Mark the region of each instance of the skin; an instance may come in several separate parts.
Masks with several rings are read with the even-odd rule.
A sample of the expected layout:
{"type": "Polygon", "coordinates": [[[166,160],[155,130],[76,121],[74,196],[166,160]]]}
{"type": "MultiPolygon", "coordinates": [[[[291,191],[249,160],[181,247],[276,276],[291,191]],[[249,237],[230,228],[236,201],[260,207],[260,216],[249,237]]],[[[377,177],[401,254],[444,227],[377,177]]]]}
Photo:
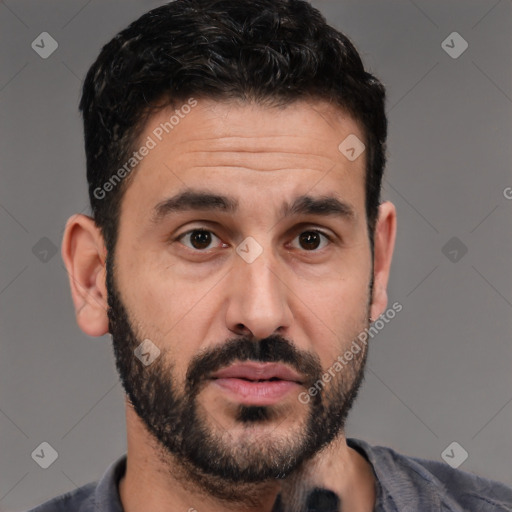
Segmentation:
{"type": "MultiPolygon", "coordinates": [[[[259,340],[276,333],[294,342],[296,347],[317,357],[326,370],[367,325],[368,306],[373,320],[385,311],[388,299],[386,291],[396,233],[396,210],[390,202],[381,203],[374,239],[373,296],[368,295],[372,261],[365,209],[364,167],[365,154],[350,162],[337,148],[350,133],[365,141],[360,125],[344,112],[321,101],[300,101],[281,109],[201,99],[191,112],[144,157],[131,178],[122,202],[115,262],[116,283],[140,339],[148,338],[167,351],[173,363],[173,373],[182,390],[188,365],[195,355],[239,334],[251,334],[259,340]],[[238,213],[192,211],[170,215],[158,224],[151,224],[152,209],[159,203],[187,186],[218,192],[239,199],[238,213]],[[353,218],[299,216],[281,219],[281,204],[305,193],[316,196],[334,194],[353,209],[353,218]],[[193,248],[190,236],[177,240],[177,236],[197,228],[209,229],[215,235],[205,253],[193,248]],[[236,254],[236,247],[251,235],[264,250],[251,264],[236,254]],[[323,230],[333,241],[321,238],[320,246],[313,250],[301,246],[299,235],[313,229],[323,230]]],[[[128,467],[118,489],[126,512],[159,511],[271,511],[278,493],[292,498],[304,484],[327,487],[339,494],[344,510],[361,512],[373,510],[375,499],[373,471],[365,459],[346,444],[344,433],[286,479],[233,486],[233,496],[251,495],[251,499],[227,502],[203,490],[171,454],[165,454],[127,399],[126,406],[128,467]]],[[[77,321],[81,329],[90,336],[101,336],[109,332],[105,261],[107,252],[101,233],[91,218],[77,214],[67,221],[61,252],[69,275],[77,321]]],[[[210,384],[196,397],[212,428],[223,427],[234,444],[265,438],[265,443],[282,441],[304,423],[308,408],[297,399],[303,388],[286,396],[280,404],[282,414],[270,424],[256,424],[248,434],[235,423],[231,398],[210,384]]],[[[141,137],[141,142],[172,115],[173,108],[152,115],[141,137]]]]}

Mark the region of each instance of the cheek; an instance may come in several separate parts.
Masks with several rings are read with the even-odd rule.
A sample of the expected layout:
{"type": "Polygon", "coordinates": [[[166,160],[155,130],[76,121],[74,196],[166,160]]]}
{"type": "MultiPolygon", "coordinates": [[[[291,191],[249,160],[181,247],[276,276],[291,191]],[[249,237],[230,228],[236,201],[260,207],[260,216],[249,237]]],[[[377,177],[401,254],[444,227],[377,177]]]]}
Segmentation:
{"type": "Polygon", "coordinates": [[[310,297],[309,301],[318,310],[332,316],[334,320],[355,317],[362,307],[366,307],[369,299],[369,292],[371,265],[365,265],[344,261],[339,265],[331,265],[326,274],[319,279],[306,283],[307,289],[303,291],[305,297],[310,297]]]}
{"type": "Polygon", "coordinates": [[[212,310],[207,311],[208,299],[205,295],[205,290],[212,288],[202,283],[191,284],[181,279],[173,273],[171,269],[164,269],[147,266],[139,266],[139,273],[132,271],[129,288],[126,292],[127,303],[131,305],[132,318],[137,319],[137,330],[140,337],[148,338],[160,348],[165,348],[168,352],[168,357],[175,368],[174,375],[179,378],[183,378],[191,358],[196,355],[201,346],[202,341],[207,337],[207,330],[212,310]]]}
{"type": "Polygon", "coordinates": [[[308,336],[311,341],[311,350],[317,353],[321,360],[323,366],[330,366],[337,357],[342,354],[357,336],[367,327],[369,294],[369,276],[370,268],[366,272],[354,271],[351,276],[343,277],[339,274],[335,275],[329,280],[317,282],[315,287],[303,291],[304,302],[307,306],[304,311],[304,323],[309,326],[308,336]]]}
{"type": "MultiPolygon", "coordinates": [[[[221,308],[222,299],[229,298],[229,290],[222,289],[224,281],[219,279],[227,268],[222,268],[221,273],[212,271],[210,266],[210,272],[189,277],[181,270],[178,263],[163,252],[139,254],[134,249],[123,252],[134,257],[124,259],[122,294],[130,308],[131,317],[137,320],[137,331],[140,337],[150,339],[158,346],[167,348],[178,373],[182,373],[190,360],[202,347],[221,308]]],[[[288,285],[290,289],[287,300],[294,316],[292,332],[303,331],[309,343],[309,349],[318,354],[323,364],[329,365],[364,328],[367,315],[368,289],[371,266],[370,259],[364,257],[364,246],[360,244],[340,253],[337,261],[305,271],[306,266],[290,270],[288,285]]]]}

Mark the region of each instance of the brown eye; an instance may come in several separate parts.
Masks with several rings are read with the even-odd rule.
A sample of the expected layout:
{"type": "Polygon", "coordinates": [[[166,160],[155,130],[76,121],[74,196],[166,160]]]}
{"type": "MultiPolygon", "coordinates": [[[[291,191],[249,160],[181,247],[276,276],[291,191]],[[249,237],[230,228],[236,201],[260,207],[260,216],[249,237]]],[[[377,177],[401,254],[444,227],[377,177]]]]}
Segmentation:
{"type": "Polygon", "coordinates": [[[206,231],[193,231],[191,238],[191,242],[194,248],[201,249],[205,249],[210,245],[211,241],[211,234],[206,231]]]}
{"type": "Polygon", "coordinates": [[[299,236],[299,242],[302,248],[306,249],[308,251],[313,251],[317,249],[320,245],[322,241],[321,238],[323,237],[330,241],[330,239],[327,235],[320,231],[316,230],[306,231],[302,232],[299,236]]]}
{"type": "Polygon", "coordinates": [[[179,240],[189,238],[189,244],[183,244],[192,249],[199,250],[203,250],[208,248],[212,242],[213,237],[218,238],[211,231],[200,229],[195,229],[182,234],[180,237],[178,237],[179,240]]]}
{"type": "Polygon", "coordinates": [[[319,246],[320,242],[320,238],[318,233],[314,232],[304,232],[299,237],[301,245],[309,250],[314,250],[319,246]]]}

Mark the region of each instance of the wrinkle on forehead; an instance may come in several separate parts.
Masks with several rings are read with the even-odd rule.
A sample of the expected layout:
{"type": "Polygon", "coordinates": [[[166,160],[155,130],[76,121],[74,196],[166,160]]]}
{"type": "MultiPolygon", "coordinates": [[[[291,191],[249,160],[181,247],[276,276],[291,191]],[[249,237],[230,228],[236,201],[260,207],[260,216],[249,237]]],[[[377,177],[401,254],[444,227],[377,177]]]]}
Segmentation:
{"type": "MultiPolygon", "coordinates": [[[[172,138],[181,151],[189,153],[199,151],[206,146],[212,151],[229,151],[258,153],[262,152],[316,156],[320,158],[330,157],[333,159],[340,156],[338,145],[348,133],[355,133],[359,138],[364,139],[364,135],[358,123],[349,115],[339,108],[324,102],[312,104],[304,101],[297,101],[285,107],[265,107],[255,104],[236,102],[216,102],[212,100],[200,100],[199,104],[167,135],[172,138]]],[[[146,132],[151,134],[151,128],[167,120],[172,110],[164,109],[154,116],[148,124],[146,132]]]]}
{"type": "MultiPolygon", "coordinates": [[[[358,188],[357,196],[364,202],[364,177],[365,155],[350,163],[338,149],[340,142],[351,133],[363,138],[358,123],[338,109],[329,105],[313,105],[303,102],[292,103],[285,108],[264,107],[256,105],[219,103],[201,100],[173,129],[162,138],[139,165],[133,182],[127,190],[127,196],[147,204],[148,208],[185,186],[197,184],[220,187],[229,185],[233,192],[243,193],[242,186],[250,196],[256,190],[266,190],[270,187],[288,195],[307,192],[311,188],[316,188],[320,181],[332,191],[339,185],[347,199],[358,188]]],[[[168,120],[175,110],[164,109],[153,115],[141,137],[149,137],[154,127],[168,120]]]]}

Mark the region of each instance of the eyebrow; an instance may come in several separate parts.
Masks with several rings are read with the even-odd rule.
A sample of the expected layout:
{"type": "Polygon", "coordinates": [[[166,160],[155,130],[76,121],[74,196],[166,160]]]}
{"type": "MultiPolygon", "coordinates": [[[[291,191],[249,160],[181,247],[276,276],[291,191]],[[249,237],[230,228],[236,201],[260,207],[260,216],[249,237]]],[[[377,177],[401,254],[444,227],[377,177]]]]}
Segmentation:
{"type": "MultiPolygon", "coordinates": [[[[203,190],[187,189],[171,197],[160,202],[153,209],[151,220],[151,224],[158,224],[170,214],[191,211],[213,211],[234,214],[238,211],[239,202],[235,198],[203,190]]],[[[337,217],[347,220],[353,220],[356,216],[355,211],[352,206],[333,195],[314,196],[302,195],[294,199],[292,203],[286,202],[282,204],[280,212],[282,218],[301,215],[313,215],[325,217],[337,217]]]]}

